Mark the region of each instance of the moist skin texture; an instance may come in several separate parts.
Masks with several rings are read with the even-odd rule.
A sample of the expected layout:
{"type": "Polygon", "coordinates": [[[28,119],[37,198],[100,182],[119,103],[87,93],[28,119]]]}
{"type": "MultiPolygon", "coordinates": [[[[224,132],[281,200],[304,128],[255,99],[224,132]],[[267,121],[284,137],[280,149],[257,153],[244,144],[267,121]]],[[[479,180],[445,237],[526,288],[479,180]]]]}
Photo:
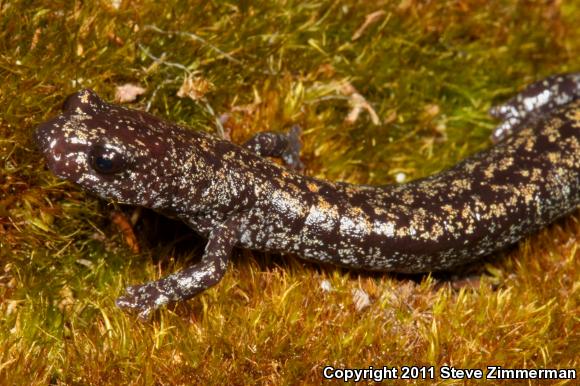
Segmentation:
{"type": "Polygon", "coordinates": [[[220,281],[226,270],[233,247],[297,254],[307,260],[319,261],[356,269],[416,273],[444,270],[468,263],[507,246],[577,208],[580,202],[580,73],[554,76],[533,84],[505,104],[492,109],[491,114],[504,120],[493,134],[496,144],[488,150],[474,155],[442,173],[401,185],[365,186],[328,182],[299,174],[299,129],[293,128],[288,134],[260,133],[241,146],[167,122],[143,112],[106,103],[90,90],[81,90],[67,98],[63,114],[39,126],[36,132],[36,141],[54,173],[105,199],[147,207],[180,219],[209,239],[201,262],[159,280],[131,287],[117,301],[118,306],[137,311],[144,319],[156,308],[169,302],[186,300],[220,281]],[[287,167],[275,164],[264,156],[282,157],[287,167]]]}

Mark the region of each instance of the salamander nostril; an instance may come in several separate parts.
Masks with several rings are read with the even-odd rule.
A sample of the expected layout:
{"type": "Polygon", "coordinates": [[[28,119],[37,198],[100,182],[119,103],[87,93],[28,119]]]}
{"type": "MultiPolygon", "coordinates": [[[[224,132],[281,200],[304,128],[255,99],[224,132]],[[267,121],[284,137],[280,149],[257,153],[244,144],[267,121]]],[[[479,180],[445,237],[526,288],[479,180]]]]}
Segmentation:
{"type": "Polygon", "coordinates": [[[49,138],[50,128],[45,126],[47,125],[45,124],[38,126],[35,131],[34,136],[34,141],[36,145],[40,150],[44,151],[47,147],[49,143],[49,138]]]}

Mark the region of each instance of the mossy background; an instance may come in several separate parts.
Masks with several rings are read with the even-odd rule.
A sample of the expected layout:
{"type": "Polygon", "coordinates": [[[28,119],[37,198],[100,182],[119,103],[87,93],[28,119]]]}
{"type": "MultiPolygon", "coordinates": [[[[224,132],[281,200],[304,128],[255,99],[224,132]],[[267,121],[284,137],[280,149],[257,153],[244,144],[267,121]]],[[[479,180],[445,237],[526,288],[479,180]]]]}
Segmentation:
{"type": "Polygon", "coordinates": [[[13,1],[0,2],[0,384],[319,384],[325,364],[341,367],[451,365],[460,368],[484,368],[488,365],[535,368],[579,368],[580,336],[579,213],[561,220],[511,249],[472,267],[472,275],[408,277],[366,274],[302,263],[298,258],[237,251],[222,283],[188,302],[159,311],[151,322],[143,323],[115,308],[114,301],[126,285],[161,277],[200,257],[204,241],[185,236],[185,248],[168,239],[147,242],[146,230],[161,220],[128,207],[120,209],[137,220],[134,229],[142,251],[135,253],[109,215],[116,208],[51,175],[31,139],[35,125],[57,114],[66,95],[83,87],[91,87],[111,101],[116,87],[131,81],[148,90],[132,106],[201,130],[219,132],[216,120],[227,115],[223,132],[237,143],[262,130],[284,130],[296,122],[303,127],[305,173],[323,178],[370,184],[393,183],[397,174],[413,179],[447,168],[469,154],[489,146],[488,136],[495,123],[485,113],[491,105],[507,99],[524,85],[553,73],[580,71],[580,3],[573,1],[330,1],[13,1]],[[343,85],[352,85],[376,112],[381,122],[376,126],[365,109],[352,124],[344,121],[353,107],[343,85]],[[204,85],[201,100],[175,96],[187,75],[204,85]],[[355,289],[368,294],[371,304],[361,309],[356,306],[355,289]],[[368,14],[382,12],[353,40],[368,14]],[[325,279],[333,289],[329,293],[320,288],[325,279]],[[187,37],[187,31],[204,40],[187,37]]]}

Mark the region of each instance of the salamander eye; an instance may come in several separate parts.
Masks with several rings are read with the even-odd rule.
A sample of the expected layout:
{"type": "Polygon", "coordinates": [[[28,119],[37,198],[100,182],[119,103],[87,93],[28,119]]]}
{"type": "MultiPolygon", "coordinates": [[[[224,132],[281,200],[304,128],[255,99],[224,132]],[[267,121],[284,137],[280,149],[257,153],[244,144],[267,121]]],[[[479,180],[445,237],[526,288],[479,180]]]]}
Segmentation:
{"type": "Polygon", "coordinates": [[[101,145],[96,145],[92,147],[89,156],[90,164],[95,171],[102,174],[112,174],[120,172],[125,167],[126,163],[122,156],[116,151],[109,148],[109,149],[101,145]]]}

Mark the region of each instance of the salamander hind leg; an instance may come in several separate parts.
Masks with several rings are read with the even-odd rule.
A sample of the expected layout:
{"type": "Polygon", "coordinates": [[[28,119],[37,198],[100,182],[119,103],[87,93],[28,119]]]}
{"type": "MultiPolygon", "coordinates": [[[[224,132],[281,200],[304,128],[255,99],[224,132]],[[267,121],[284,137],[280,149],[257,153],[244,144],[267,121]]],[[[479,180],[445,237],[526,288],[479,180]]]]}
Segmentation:
{"type": "Polygon", "coordinates": [[[177,302],[189,299],[219,282],[225,273],[231,252],[237,240],[238,223],[234,220],[228,220],[212,231],[207,244],[201,261],[183,270],[156,281],[149,282],[142,285],[131,286],[126,289],[126,294],[118,298],[116,302],[117,306],[124,309],[137,311],[140,318],[146,320],[155,309],[170,302],[177,302]]]}
{"type": "Polygon", "coordinates": [[[261,132],[255,135],[242,145],[262,157],[268,156],[282,159],[289,168],[297,170],[302,170],[304,166],[300,159],[300,153],[301,147],[300,138],[301,130],[299,126],[295,125],[286,133],[261,132]]]}
{"type": "Polygon", "coordinates": [[[493,142],[496,143],[511,135],[521,127],[549,114],[553,108],[566,104],[580,97],[580,73],[571,73],[551,76],[543,80],[533,83],[505,103],[491,108],[489,112],[493,117],[503,120],[494,130],[491,137],[493,142]]]}

